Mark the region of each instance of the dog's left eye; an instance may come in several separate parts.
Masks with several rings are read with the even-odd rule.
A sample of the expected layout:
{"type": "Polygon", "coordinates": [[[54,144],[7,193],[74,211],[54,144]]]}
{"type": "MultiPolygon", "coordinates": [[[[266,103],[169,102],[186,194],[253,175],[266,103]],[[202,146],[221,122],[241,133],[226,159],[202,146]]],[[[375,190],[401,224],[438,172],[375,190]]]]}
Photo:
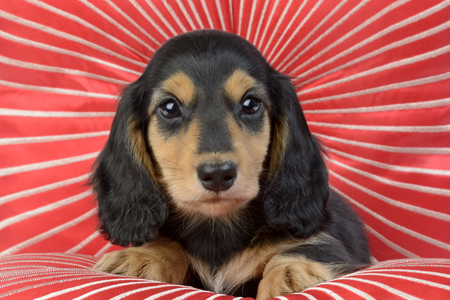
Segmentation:
{"type": "Polygon", "coordinates": [[[259,111],[259,110],[261,106],[261,102],[259,99],[251,97],[247,97],[242,103],[242,112],[245,114],[253,114],[259,111]]]}
{"type": "Polygon", "coordinates": [[[178,117],[181,115],[181,111],[179,106],[177,102],[173,100],[170,100],[160,105],[159,109],[163,117],[170,119],[178,117]]]}

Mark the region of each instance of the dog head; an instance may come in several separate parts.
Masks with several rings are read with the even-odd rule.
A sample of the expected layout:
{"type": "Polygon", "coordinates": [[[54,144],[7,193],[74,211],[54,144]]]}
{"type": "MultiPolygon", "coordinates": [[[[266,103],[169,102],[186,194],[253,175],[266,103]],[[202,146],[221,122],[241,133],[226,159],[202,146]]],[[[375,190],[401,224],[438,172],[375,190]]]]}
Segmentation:
{"type": "Polygon", "coordinates": [[[141,77],[124,90],[107,144],[98,159],[92,181],[99,205],[100,228],[103,234],[114,243],[122,245],[139,245],[155,238],[168,215],[169,206],[181,214],[206,218],[229,218],[246,207],[252,201],[263,201],[265,219],[269,226],[282,227],[297,237],[307,237],[321,230],[329,218],[326,206],[328,191],[327,173],[318,144],[309,131],[294,89],[288,78],[273,70],[253,45],[236,35],[219,31],[207,30],[184,34],[167,41],[155,54],[141,77]]]}

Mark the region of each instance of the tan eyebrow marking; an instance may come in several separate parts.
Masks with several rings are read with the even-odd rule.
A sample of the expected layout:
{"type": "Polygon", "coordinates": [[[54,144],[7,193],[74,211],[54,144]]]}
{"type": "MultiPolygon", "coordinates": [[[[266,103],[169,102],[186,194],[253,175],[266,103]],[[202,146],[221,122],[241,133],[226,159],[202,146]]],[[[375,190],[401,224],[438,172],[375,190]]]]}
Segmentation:
{"type": "Polygon", "coordinates": [[[184,104],[188,104],[192,102],[196,94],[196,87],[192,79],[187,75],[183,72],[179,71],[172,75],[162,83],[162,89],[167,93],[174,95],[180,101],[184,104]]]}
{"type": "Polygon", "coordinates": [[[236,69],[233,73],[224,83],[224,88],[226,93],[231,99],[235,103],[239,103],[245,93],[251,89],[256,88],[259,86],[258,82],[246,72],[241,69],[236,69]]]}

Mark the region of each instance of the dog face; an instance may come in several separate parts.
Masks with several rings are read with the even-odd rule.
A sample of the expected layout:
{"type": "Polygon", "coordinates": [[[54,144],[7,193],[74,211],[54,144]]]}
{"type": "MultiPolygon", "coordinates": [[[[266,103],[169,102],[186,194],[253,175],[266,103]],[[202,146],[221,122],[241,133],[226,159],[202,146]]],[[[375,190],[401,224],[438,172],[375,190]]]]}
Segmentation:
{"type": "MultiPolygon", "coordinates": [[[[268,93],[262,83],[238,66],[225,71],[217,67],[213,70],[205,70],[203,66],[185,66],[189,73],[180,70],[170,74],[157,87],[151,98],[149,113],[150,119],[148,138],[157,166],[161,171],[158,179],[166,189],[178,211],[188,214],[198,214],[210,217],[217,217],[233,213],[258,195],[259,189],[259,179],[270,141],[270,126],[268,112],[270,108],[268,93]],[[195,78],[203,73],[204,78],[195,78]],[[216,73],[221,74],[218,79],[216,73]]],[[[207,66],[214,67],[213,63],[206,63],[207,66]]]]}
{"type": "Polygon", "coordinates": [[[92,180],[99,204],[100,228],[105,237],[119,245],[139,245],[155,238],[169,214],[169,207],[184,215],[206,218],[230,218],[242,210],[252,201],[261,201],[268,226],[282,227],[296,237],[306,237],[321,230],[329,218],[326,208],[328,196],[327,172],[316,140],[311,136],[293,87],[288,79],[271,68],[255,47],[240,37],[220,31],[207,30],[183,34],[168,41],[157,51],[141,77],[127,88],[122,95],[107,144],[98,159],[92,180]]]}

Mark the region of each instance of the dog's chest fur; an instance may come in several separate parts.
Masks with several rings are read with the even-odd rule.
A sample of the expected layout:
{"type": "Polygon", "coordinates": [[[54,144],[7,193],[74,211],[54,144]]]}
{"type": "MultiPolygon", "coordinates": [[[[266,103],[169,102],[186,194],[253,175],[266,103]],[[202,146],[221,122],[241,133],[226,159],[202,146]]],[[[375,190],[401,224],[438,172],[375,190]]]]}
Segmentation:
{"type": "Polygon", "coordinates": [[[161,234],[170,238],[180,243],[188,254],[192,272],[201,282],[204,287],[219,293],[231,293],[239,285],[251,279],[261,275],[260,265],[267,253],[259,247],[254,247],[255,243],[261,244],[254,238],[264,225],[263,218],[256,218],[252,211],[256,209],[257,203],[252,203],[242,211],[238,217],[226,220],[216,219],[196,219],[177,215],[173,212],[169,219],[173,222],[167,222],[160,230],[161,234]]]}
{"type": "Polygon", "coordinates": [[[251,245],[238,253],[225,263],[213,269],[204,261],[200,260],[192,255],[188,255],[189,257],[191,268],[201,281],[204,287],[217,293],[228,294],[235,294],[237,289],[248,288],[253,284],[252,281],[261,279],[265,267],[271,258],[277,254],[299,245],[303,242],[302,240],[280,241],[272,240],[272,242],[265,240],[256,241],[251,245]],[[246,283],[250,286],[245,287],[241,286],[246,283]]]}
{"type": "Polygon", "coordinates": [[[237,294],[236,290],[257,288],[252,281],[261,279],[264,268],[268,261],[275,255],[301,243],[301,240],[287,239],[287,232],[270,229],[265,223],[262,215],[254,214],[253,210],[258,209],[259,202],[255,201],[240,213],[239,217],[225,221],[219,219],[203,220],[195,220],[175,215],[168,219],[177,221],[167,223],[161,229],[161,233],[180,243],[187,252],[193,277],[201,281],[201,287],[222,294],[237,294]]]}

